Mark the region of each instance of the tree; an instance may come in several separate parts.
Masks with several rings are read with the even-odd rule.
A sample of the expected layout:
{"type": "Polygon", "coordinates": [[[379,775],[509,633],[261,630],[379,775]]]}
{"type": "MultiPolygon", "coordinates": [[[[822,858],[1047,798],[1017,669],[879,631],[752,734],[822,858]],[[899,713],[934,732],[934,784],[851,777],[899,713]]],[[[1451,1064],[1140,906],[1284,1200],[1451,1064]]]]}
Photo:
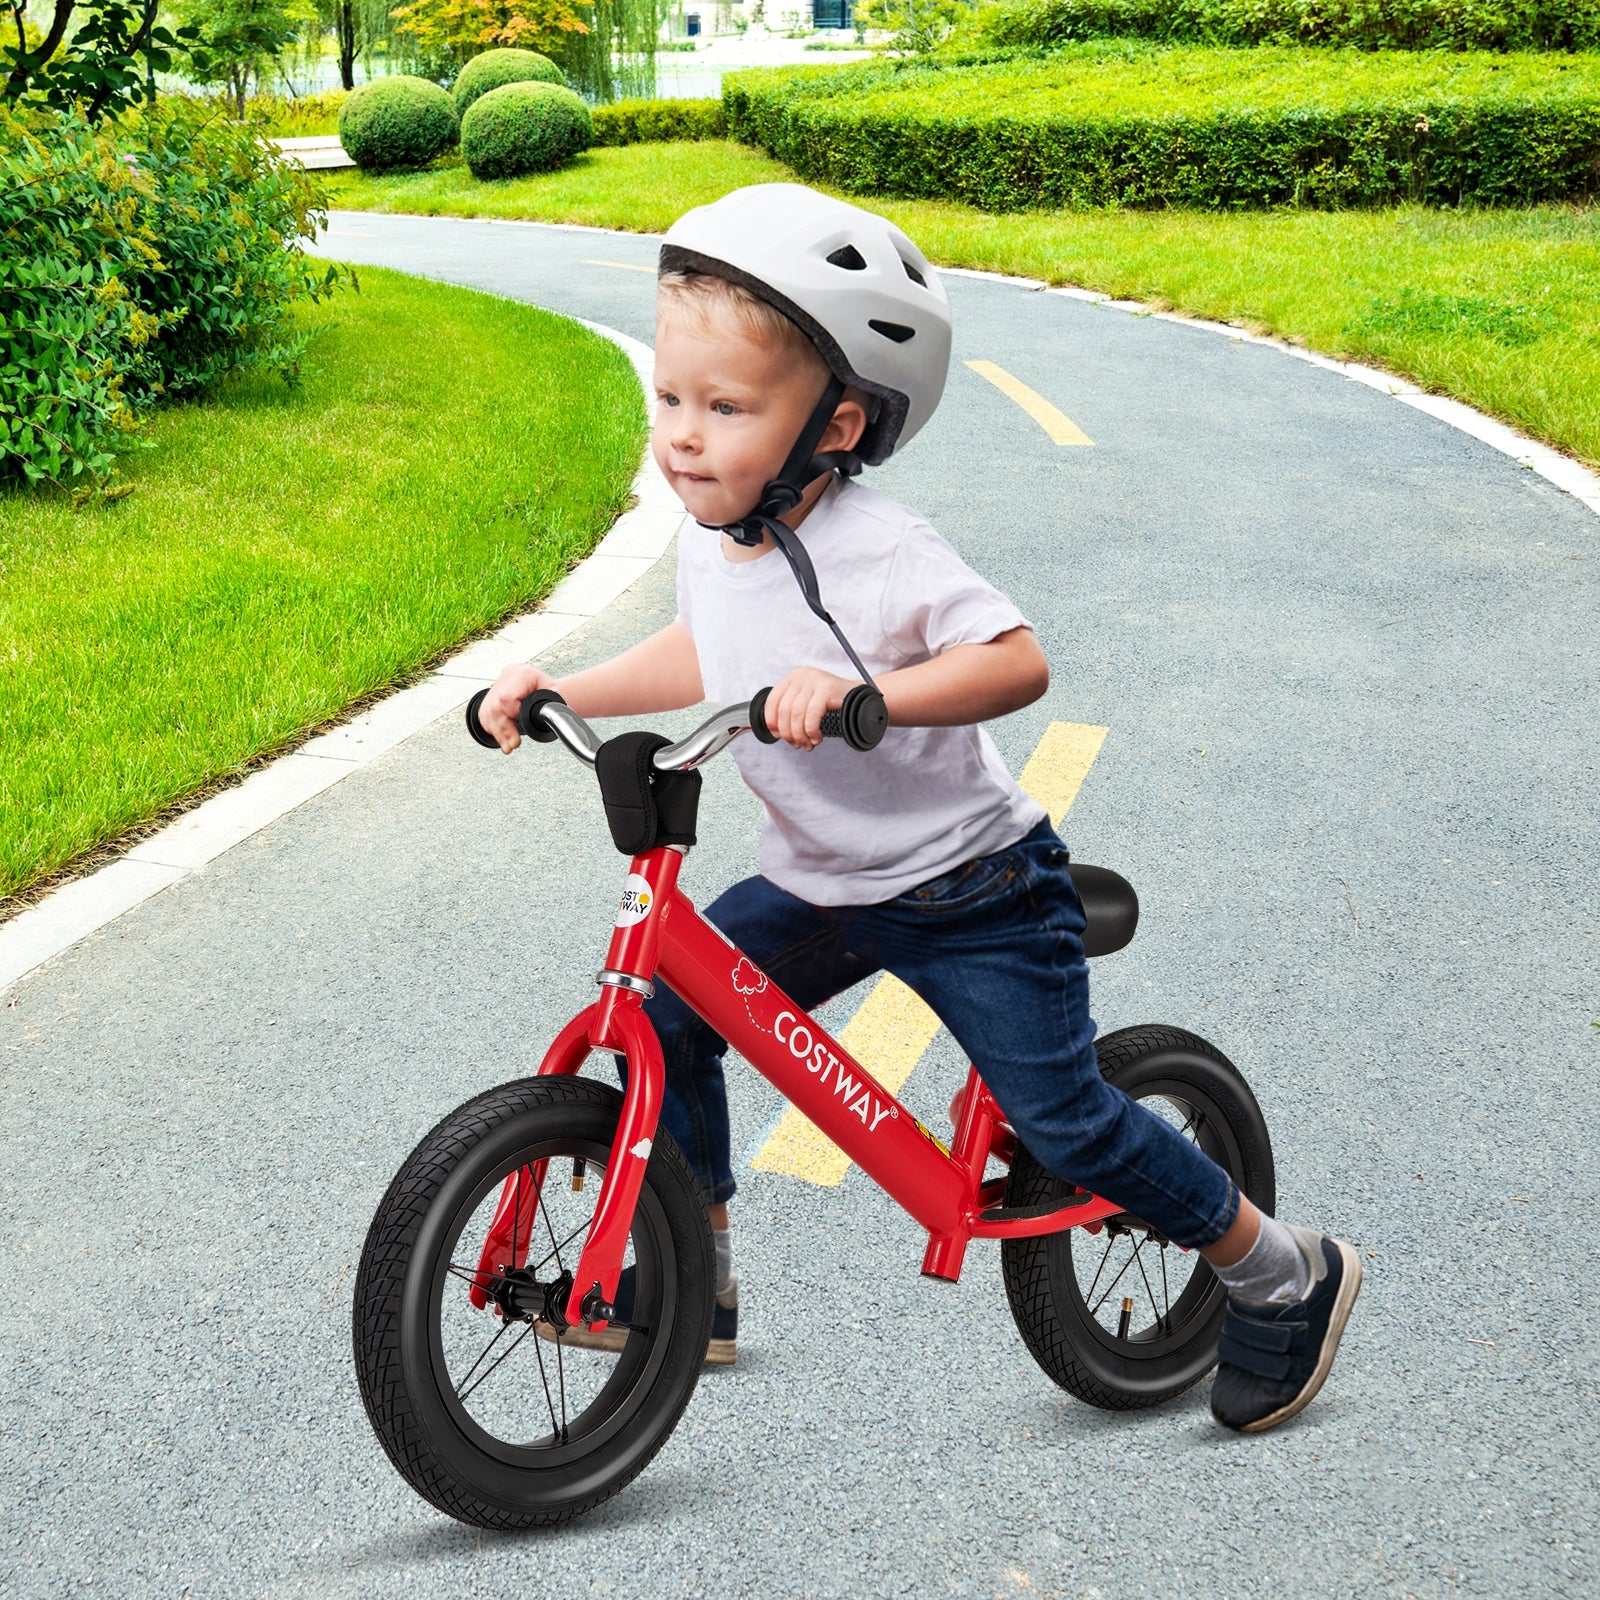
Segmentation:
{"type": "Polygon", "coordinates": [[[15,42],[0,43],[0,99],[12,102],[25,100],[81,110],[91,122],[118,105],[156,99],[155,72],[170,70],[174,51],[191,43],[192,29],[169,30],[158,23],[159,0],[55,0],[49,26],[41,32],[27,24],[28,0],[3,0],[15,30],[15,42]]]}
{"type": "Polygon", "coordinates": [[[375,45],[389,36],[393,26],[389,19],[391,0],[316,0],[317,14],[323,33],[331,32],[335,38],[342,86],[347,90],[355,88],[354,69],[357,58],[368,58],[375,45]]]}
{"type": "Polygon", "coordinates": [[[306,0],[179,0],[179,11],[190,36],[185,51],[187,72],[197,83],[225,85],[240,118],[245,114],[245,102],[252,77],[259,83],[271,63],[308,22],[315,26],[315,14],[306,0]]]}
{"type": "Polygon", "coordinates": [[[425,75],[439,77],[455,72],[470,57],[490,48],[508,46],[551,52],[558,51],[570,36],[588,31],[572,0],[414,0],[393,13],[397,31],[410,37],[425,75]]]}
{"type": "Polygon", "coordinates": [[[585,25],[584,33],[570,35],[555,57],[575,89],[597,102],[609,102],[619,98],[652,97],[655,92],[655,55],[661,27],[677,0],[581,0],[578,12],[585,25]]]}
{"type": "Polygon", "coordinates": [[[892,34],[892,46],[897,54],[929,58],[973,12],[972,0],[862,0],[857,9],[858,24],[862,27],[888,31],[892,34]]]}

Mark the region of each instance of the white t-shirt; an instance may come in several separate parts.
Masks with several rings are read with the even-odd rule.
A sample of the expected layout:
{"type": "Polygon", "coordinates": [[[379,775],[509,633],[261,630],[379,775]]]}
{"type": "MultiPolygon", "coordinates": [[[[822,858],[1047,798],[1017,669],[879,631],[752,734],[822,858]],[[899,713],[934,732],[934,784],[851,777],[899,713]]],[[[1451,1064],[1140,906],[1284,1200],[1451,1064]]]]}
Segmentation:
{"type": "MultiPolygon", "coordinates": [[[[765,877],[813,905],[879,904],[974,857],[1009,848],[1045,818],[1043,809],[1021,792],[986,733],[977,726],[910,728],[890,726],[876,750],[859,752],[832,738],[810,753],[744,736],[731,748],[742,775],[766,808],[760,860],[765,877]]],[[[918,513],[852,480],[835,480],[798,529],[815,566],[822,600],[874,677],[929,659],[954,646],[987,642],[1027,622],[1012,602],[977,575],[918,513]]],[[[856,673],[826,625],[810,612],[785,556],[776,549],[743,563],[726,559],[721,534],[686,518],[678,533],[678,612],[696,647],[706,698],[717,703],[738,703],[798,667],[813,666],[854,679],[856,673]]]]}

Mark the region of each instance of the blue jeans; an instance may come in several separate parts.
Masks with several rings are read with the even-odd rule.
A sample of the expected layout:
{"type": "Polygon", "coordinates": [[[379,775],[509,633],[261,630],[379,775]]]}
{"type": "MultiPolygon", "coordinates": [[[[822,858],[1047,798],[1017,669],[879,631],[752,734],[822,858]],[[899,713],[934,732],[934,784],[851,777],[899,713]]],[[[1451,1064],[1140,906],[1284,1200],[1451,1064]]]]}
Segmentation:
{"type": "MultiPolygon", "coordinates": [[[[974,1063],[1022,1142],[1047,1169],[1133,1212],[1181,1246],[1204,1247],[1218,1239],[1238,1213],[1239,1195],[1228,1175],[1168,1123],[1104,1082],[1098,1070],[1083,950],[1084,912],[1067,870],[1068,853],[1047,821],[1013,847],[966,863],[887,902],[867,906],[817,907],[757,876],[738,883],[707,908],[706,916],[806,1011],[881,970],[890,971],[926,1001],[974,1063]]],[[[734,1192],[721,1037],[663,984],[646,1006],[666,1059],[662,1122],[684,1151],[708,1204],[726,1201],[734,1192]]]]}

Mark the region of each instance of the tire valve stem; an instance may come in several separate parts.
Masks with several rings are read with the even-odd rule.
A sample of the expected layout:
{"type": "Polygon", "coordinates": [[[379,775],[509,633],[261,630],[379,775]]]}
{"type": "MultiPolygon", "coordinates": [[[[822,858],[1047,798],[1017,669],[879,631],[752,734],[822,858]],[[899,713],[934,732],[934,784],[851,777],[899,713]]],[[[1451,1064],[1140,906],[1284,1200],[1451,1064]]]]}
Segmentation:
{"type": "Polygon", "coordinates": [[[580,1158],[574,1158],[572,1171],[571,1186],[572,1192],[579,1192],[583,1191],[586,1166],[584,1159],[580,1158]]]}
{"type": "Polygon", "coordinates": [[[1121,1339],[1126,1339],[1129,1333],[1133,1301],[1131,1297],[1124,1297],[1122,1303],[1118,1324],[1117,1337],[1121,1339]]]}

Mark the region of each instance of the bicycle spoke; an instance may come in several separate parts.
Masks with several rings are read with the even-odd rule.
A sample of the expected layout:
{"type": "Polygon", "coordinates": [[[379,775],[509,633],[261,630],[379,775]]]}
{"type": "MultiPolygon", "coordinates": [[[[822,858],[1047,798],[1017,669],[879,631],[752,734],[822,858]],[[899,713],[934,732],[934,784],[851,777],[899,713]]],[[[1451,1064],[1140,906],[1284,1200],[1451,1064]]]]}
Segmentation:
{"type": "Polygon", "coordinates": [[[1088,1292],[1084,1297],[1086,1302],[1092,1301],[1095,1289],[1098,1285],[1101,1276],[1112,1252],[1115,1242],[1114,1236],[1108,1235],[1105,1250],[1088,1292]]]}
{"type": "Polygon", "coordinates": [[[472,1285],[487,1291],[494,1280],[493,1275],[480,1267],[466,1268],[452,1261],[446,1267],[447,1274],[460,1278],[472,1285]]]}
{"type": "Polygon", "coordinates": [[[559,1332],[555,1338],[558,1370],[558,1383],[560,1396],[562,1417],[561,1436],[562,1442],[566,1440],[567,1406],[565,1393],[563,1347],[559,1332]]]}
{"type": "Polygon", "coordinates": [[[1139,1269],[1140,1276],[1144,1283],[1145,1290],[1158,1326],[1160,1322],[1160,1313],[1156,1306],[1152,1288],[1142,1260],[1142,1248],[1149,1240],[1148,1234],[1135,1249],[1133,1258],[1139,1269]]]}
{"type": "Polygon", "coordinates": [[[457,1386],[457,1397],[462,1398],[461,1386],[470,1382],[475,1372],[509,1330],[510,1324],[502,1322],[491,1340],[457,1386]]]}
{"type": "Polygon", "coordinates": [[[1136,1257],[1136,1251],[1118,1272],[1116,1276],[1108,1286],[1105,1294],[1098,1303],[1090,1307],[1091,1314],[1097,1314],[1119,1282],[1133,1264],[1136,1257]]]}
{"type": "MultiPolygon", "coordinates": [[[[544,1199],[541,1187],[537,1200],[539,1211],[545,1222],[547,1231],[552,1243],[552,1252],[559,1272],[565,1270],[560,1254],[561,1245],[556,1242],[554,1231],[544,1199]]],[[[543,1260],[548,1261],[551,1257],[547,1255],[543,1260]]]]}
{"type": "MultiPolygon", "coordinates": [[[[563,1246],[568,1244],[586,1230],[592,1218],[580,1224],[575,1228],[559,1243],[563,1246]]],[[[534,1264],[529,1270],[536,1273],[550,1261],[557,1258],[555,1250],[542,1257],[538,1263],[534,1264]]]]}
{"type": "Polygon", "coordinates": [[[565,1402],[563,1389],[563,1415],[559,1424],[556,1418],[554,1405],[551,1399],[548,1381],[540,1347],[541,1340],[535,1340],[535,1353],[537,1358],[546,1400],[552,1423],[552,1434],[557,1442],[566,1442],[565,1418],[565,1402]]]}
{"type": "MultiPolygon", "coordinates": [[[[528,1324],[517,1338],[476,1381],[470,1388],[457,1390],[457,1399],[463,1401],[491,1375],[494,1370],[507,1359],[533,1331],[532,1325],[528,1324]]],[[[502,1328],[502,1332],[507,1331],[509,1324],[502,1328]]]]}
{"type": "Polygon", "coordinates": [[[1163,1313],[1161,1319],[1162,1331],[1171,1333],[1171,1307],[1167,1268],[1167,1242],[1163,1241],[1160,1252],[1161,1272],[1163,1287],[1163,1313]]]}

